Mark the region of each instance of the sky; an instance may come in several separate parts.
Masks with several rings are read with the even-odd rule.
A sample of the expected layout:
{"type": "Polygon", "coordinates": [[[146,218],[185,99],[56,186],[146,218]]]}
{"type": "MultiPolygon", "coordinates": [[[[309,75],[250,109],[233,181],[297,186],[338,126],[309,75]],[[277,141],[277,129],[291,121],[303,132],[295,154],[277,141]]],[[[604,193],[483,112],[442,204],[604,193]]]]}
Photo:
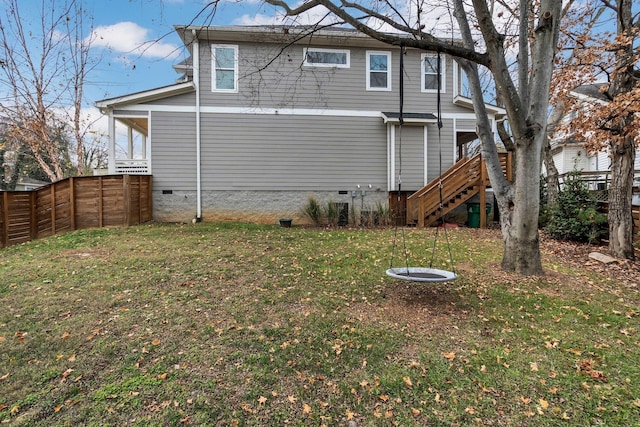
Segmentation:
{"type": "MultiPolygon", "coordinates": [[[[182,61],[187,53],[179,37],[174,31],[174,25],[250,25],[276,23],[282,23],[282,13],[271,6],[266,6],[259,0],[220,0],[215,10],[209,0],[78,0],[84,9],[84,34],[91,39],[91,56],[97,63],[86,80],[84,86],[85,97],[84,114],[94,131],[105,135],[107,128],[107,121],[93,105],[97,101],[173,84],[181,76],[171,67],[182,61]]],[[[26,28],[32,26],[37,30],[42,14],[42,0],[19,0],[20,19],[26,28]]],[[[62,10],[65,0],[45,0],[45,15],[53,5],[58,10],[62,10]]],[[[9,0],[0,0],[0,13],[5,20],[9,0]]]]}
{"type": "Polygon", "coordinates": [[[272,8],[266,10],[258,1],[222,1],[212,17],[213,8],[204,0],[83,0],[87,11],[92,18],[94,38],[92,50],[95,55],[101,57],[100,66],[96,69],[88,88],[88,93],[94,101],[154,88],[174,83],[179,76],[171,67],[185,58],[184,46],[173,29],[174,25],[199,24],[207,23],[215,25],[247,25],[272,22],[277,12],[272,8]]]}

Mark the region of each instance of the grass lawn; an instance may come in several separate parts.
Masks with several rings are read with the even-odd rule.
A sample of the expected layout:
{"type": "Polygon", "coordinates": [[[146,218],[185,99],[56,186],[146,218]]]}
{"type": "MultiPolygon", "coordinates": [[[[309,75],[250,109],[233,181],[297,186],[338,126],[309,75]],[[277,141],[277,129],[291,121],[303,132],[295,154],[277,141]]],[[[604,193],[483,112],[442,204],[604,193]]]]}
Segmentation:
{"type": "MultiPolygon", "coordinates": [[[[353,229],[327,230],[239,224],[206,223],[194,225],[151,225],[74,232],[0,250],[0,424],[25,426],[96,425],[347,426],[366,426],[533,425],[537,426],[640,425],[640,300],[637,264],[603,267],[575,254],[578,246],[544,245],[545,278],[527,278],[498,271],[503,246],[496,230],[450,229],[449,233],[458,281],[438,284],[399,282],[385,276],[392,250],[394,229],[353,229]]],[[[405,230],[410,265],[428,267],[434,230],[405,230]]],[[[446,242],[441,233],[434,267],[449,269],[446,242]]],[[[396,250],[396,267],[405,264],[402,247],[396,250]]]]}

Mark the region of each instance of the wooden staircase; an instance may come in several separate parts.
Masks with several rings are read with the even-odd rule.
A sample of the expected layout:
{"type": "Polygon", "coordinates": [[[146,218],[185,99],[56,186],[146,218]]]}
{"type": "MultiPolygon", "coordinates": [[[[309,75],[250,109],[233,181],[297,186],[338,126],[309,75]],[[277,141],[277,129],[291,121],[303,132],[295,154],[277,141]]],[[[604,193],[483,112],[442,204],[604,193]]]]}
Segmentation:
{"type": "MultiPolygon", "coordinates": [[[[438,178],[433,180],[423,188],[410,195],[407,199],[407,224],[414,224],[420,227],[431,226],[444,215],[461,205],[477,194],[480,194],[480,206],[485,206],[485,190],[490,184],[486,169],[486,165],[480,153],[472,157],[461,159],[438,178]],[[442,193],[442,211],[440,211],[440,193],[442,193]]],[[[511,153],[499,153],[500,159],[503,171],[506,175],[508,180],[511,181],[511,153]]],[[[486,227],[486,213],[484,209],[480,209],[481,218],[480,228],[486,227]]]]}

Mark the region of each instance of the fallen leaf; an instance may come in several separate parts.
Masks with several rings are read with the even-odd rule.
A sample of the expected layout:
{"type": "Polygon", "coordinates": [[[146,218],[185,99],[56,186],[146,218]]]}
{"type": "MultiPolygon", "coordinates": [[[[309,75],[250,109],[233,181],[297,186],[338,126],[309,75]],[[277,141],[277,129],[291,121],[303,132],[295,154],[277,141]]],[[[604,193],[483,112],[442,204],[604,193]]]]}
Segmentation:
{"type": "Polygon", "coordinates": [[[6,337],[2,336],[0,336],[0,342],[4,342],[6,341],[6,337]]]}
{"type": "Polygon", "coordinates": [[[296,403],[297,399],[297,398],[291,395],[289,395],[288,398],[287,398],[290,403],[296,403]]]}
{"type": "Polygon", "coordinates": [[[162,373],[164,374],[160,374],[156,377],[159,379],[164,380],[166,379],[168,375],[167,373],[162,373]]]}
{"type": "Polygon", "coordinates": [[[303,413],[309,415],[310,413],[311,415],[312,409],[309,405],[305,403],[303,406],[303,413]]]}
{"type": "Polygon", "coordinates": [[[259,404],[265,404],[267,402],[267,398],[264,396],[260,396],[258,399],[259,404]]]}
{"type": "Polygon", "coordinates": [[[530,398],[520,397],[520,399],[524,404],[528,404],[532,401],[531,400],[530,398]]]}
{"type": "Polygon", "coordinates": [[[549,407],[549,403],[545,400],[544,399],[540,399],[539,401],[540,405],[543,409],[547,409],[549,407]]]}
{"type": "Polygon", "coordinates": [[[70,337],[70,333],[68,332],[64,332],[61,337],[61,338],[66,340],[67,339],[70,337]]]}
{"type": "Polygon", "coordinates": [[[152,341],[152,345],[155,346],[156,346],[160,345],[161,341],[159,339],[155,339],[152,341]]]}
{"type": "Polygon", "coordinates": [[[68,361],[71,361],[72,362],[76,360],[76,356],[75,354],[71,354],[73,355],[69,356],[68,361]]]}
{"type": "Polygon", "coordinates": [[[408,388],[412,388],[412,382],[410,378],[408,377],[403,377],[403,380],[405,384],[408,388]]]}
{"type": "Polygon", "coordinates": [[[414,417],[418,417],[421,413],[421,409],[411,408],[412,413],[414,417]]]}
{"type": "Polygon", "coordinates": [[[54,412],[56,412],[56,413],[60,411],[63,407],[63,405],[59,405],[54,408],[54,412]]]}
{"type": "Polygon", "coordinates": [[[531,361],[530,366],[531,371],[535,371],[534,372],[539,370],[538,367],[537,362],[532,362],[531,361]]]}
{"type": "Polygon", "coordinates": [[[8,371],[6,374],[1,377],[0,376],[0,380],[4,381],[5,380],[9,377],[10,373],[8,371]]]}
{"type": "Polygon", "coordinates": [[[13,415],[17,414],[19,412],[20,408],[20,407],[16,405],[15,407],[14,405],[10,411],[10,414],[13,415]]]}
{"type": "Polygon", "coordinates": [[[454,352],[450,352],[448,353],[443,353],[443,355],[446,359],[450,360],[454,360],[456,355],[456,353],[454,352]]]}

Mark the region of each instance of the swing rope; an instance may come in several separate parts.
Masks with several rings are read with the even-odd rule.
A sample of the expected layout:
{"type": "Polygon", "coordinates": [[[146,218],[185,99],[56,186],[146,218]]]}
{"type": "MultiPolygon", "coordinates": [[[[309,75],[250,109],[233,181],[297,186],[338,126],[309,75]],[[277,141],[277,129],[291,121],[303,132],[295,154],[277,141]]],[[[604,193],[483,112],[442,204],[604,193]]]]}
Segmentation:
{"type": "MultiPolygon", "coordinates": [[[[443,205],[442,162],[442,137],[441,132],[443,125],[442,121],[441,98],[441,54],[439,50],[437,53],[437,121],[438,135],[439,157],[439,181],[438,185],[439,193],[439,210],[441,225],[443,229],[448,250],[450,265],[453,273],[455,274],[455,269],[446,224],[443,213],[443,205]]],[[[433,267],[434,259],[439,232],[440,227],[436,227],[436,229],[429,268],[433,267]]]]}
{"type": "MultiPolygon", "coordinates": [[[[403,115],[404,95],[404,55],[405,49],[402,44],[400,47],[400,65],[399,88],[399,133],[398,137],[399,145],[398,184],[395,225],[393,244],[390,264],[390,268],[392,270],[398,236],[398,224],[402,219],[402,203],[401,196],[402,174],[402,132],[404,121],[403,115]]],[[[404,226],[401,226],[401,234],[405,259],[405,264],[407,271],[409,270],[408,255],[404,226]]]]}
{"type": "Polygon", "coordinates": [[[436,230],[429,268],[409,268],[404,223],[401,227],[401,234],[405,257],[405,269],[397,269],[393,267],[393,263],[398,237],[398,222],[402,220],[401,180],[402,166],[402,130],[404,122],[404,115],[403,111],[404,103],[404,56],[405,48],[401,44],[400,55],[399,100],[399,149],[397,213],[390,266],[386,274],[400,280],[427,282],[444,282],[454,280],[458,277],[453,269],[453,260],[447,232],[443,214],[442,175],[442,164],[441,131],[442,126],[441,97],[441,56],[439,50],[437,58],[437,116],[439,151],[439,211],[446,239],[452,271],[432,269],[438,236],[438,226],[436,230]]]}

